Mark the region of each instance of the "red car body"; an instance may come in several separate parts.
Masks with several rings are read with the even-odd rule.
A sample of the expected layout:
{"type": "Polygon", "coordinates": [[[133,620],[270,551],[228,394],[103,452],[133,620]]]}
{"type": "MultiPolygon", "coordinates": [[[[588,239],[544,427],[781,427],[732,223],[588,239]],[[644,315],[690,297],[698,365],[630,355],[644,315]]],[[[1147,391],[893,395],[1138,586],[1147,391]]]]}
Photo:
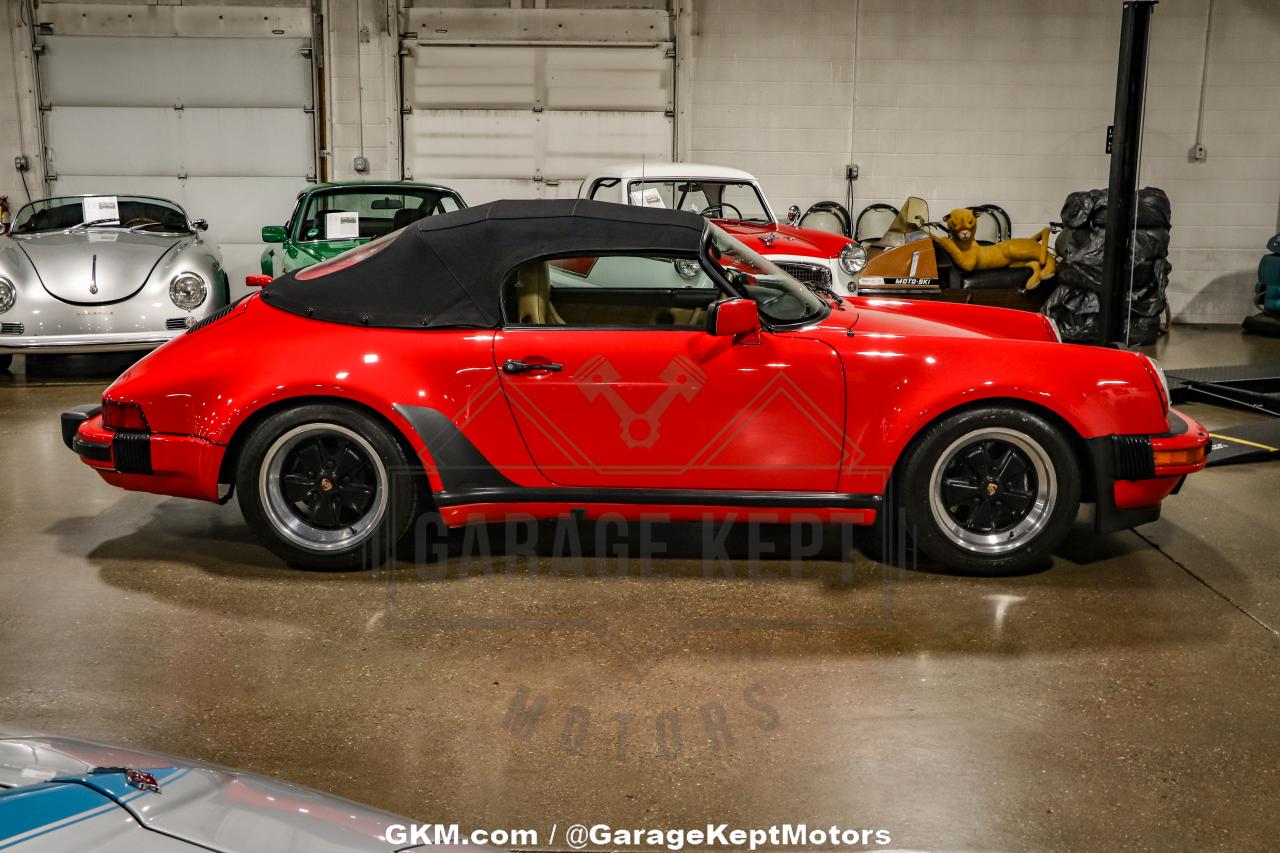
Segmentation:
{"type": "Polygon", "coordinates": [[[964,305],[852,297],[811,325],[724,335],[701,330],[601,330],[519,326],[455,329],[375,328],[316,320],[274,307],[268,298],[275,284],[134,364],[107,389],[102,401],[139,407],[143,423],[113,430],[92,407],[63,417],[64,435],[86,464],[109,483],[127,489],[217,502],[225,496],[246,438],[267,415],[304,403],[333,402],[369,413],[412,450],[443,518],[451,526],[520,515],[547,518],[575,511],[633,517],[660,512],[670,518],[818,518],[831,522],[872,523],[883,504],[891,475],[920,431],[948,414],[987,404],[1011,404],[1043,415],[1070,435],[1103,531],[1151,520],[1185,475],[1204,467],[1205,429],[1171,409],[1151,362],[1138,353],[1059,343],[1049,321],[1037,314],[964,305]],[[1118,471],[1116,442],[1130,439],[1141,459],[1135,474],[1118,471]],[[563,372],[504,373],[507,361],[564,364],[563,372]]]}

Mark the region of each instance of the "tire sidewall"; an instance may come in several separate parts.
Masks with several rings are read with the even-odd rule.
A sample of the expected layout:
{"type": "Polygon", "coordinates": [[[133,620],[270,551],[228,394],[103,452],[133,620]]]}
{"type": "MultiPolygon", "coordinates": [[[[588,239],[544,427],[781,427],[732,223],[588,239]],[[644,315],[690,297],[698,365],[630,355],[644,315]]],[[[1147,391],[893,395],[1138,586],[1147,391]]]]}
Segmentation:
{"type": "Polygon", "coordinates": [[[237,460],[236,488],[239,505],[247,523],[262,543],[291,566],[308,569],[333,570],[377,567],[394,553],[395,545],[411,525],[417,509],[418,489],[413,477],[407,473],[409,465],[404,449],[386,427],[373,417],[350,407],[327,404],[305,404],[273,414],[253,428],[237,460]],[[265,504],[260,475],[269,450],[278,439],[290,431],[308,424],[332,424],[344,427],[361,436],[374,450],[386,472],[388,499],[385,511],[369,535],[348,548],[327,551],[307,548],[282,534],[271,519],[265,504]]]}
{"type": "Polygon", "coordinates": [[[1041,567],[1072,526],[1079,508],[1082,478],[1076,453],[1062,429],[1038,414],[1014,407],[994,406],[974,409],[949,416],[927,428],[910,446],[897,484],[898,502],[905,515],[908,533],[923,553],[957,573],[980,575],[1003,575],[1028,571],[1041,567]],[[993,555],[982,554],[962,547],[946,536],[935,519],[930,504],[933,470],[943,452],[955,442],[967,435],[988,428],[1002,428],[1018,432],[1040,445],[1049,457],[1057,482],[1057,495],[1047,521],[1027,543],[1016,551],[993,555]]]}

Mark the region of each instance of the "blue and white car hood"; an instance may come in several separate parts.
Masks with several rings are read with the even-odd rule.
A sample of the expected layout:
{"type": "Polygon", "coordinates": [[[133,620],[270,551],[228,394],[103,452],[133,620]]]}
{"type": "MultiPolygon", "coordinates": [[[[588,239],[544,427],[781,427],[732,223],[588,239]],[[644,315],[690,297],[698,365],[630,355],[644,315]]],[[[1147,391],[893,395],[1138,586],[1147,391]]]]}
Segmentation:
{"type": "Polygon", "coordinates": [[[389,844],[383,836],[389,824],[409,824],[410,820],[286,782],[156,753],[118,748],[81,740],[20,733],[0,728],[0,851],[31,853],[68,850],[129,851],[267,851],[278,853],[339,853],[343,851],[391,851],[408,849],[389,844]],[[160,788],[159,794],[131,783],[124,768],[151,773],[160,788]]]}

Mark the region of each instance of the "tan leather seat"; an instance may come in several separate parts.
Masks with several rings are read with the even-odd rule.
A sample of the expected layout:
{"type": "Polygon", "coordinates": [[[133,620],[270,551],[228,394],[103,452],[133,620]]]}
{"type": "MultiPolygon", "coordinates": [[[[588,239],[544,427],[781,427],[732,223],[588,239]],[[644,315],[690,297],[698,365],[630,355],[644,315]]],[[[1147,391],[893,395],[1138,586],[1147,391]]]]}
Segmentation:
{"type": "Polygon", "coordinates": [[[550,279],[546,262],[531,262],[522,266],[517,272],[517,291],[519,322],[523,324],[546,325],[562,325],[566,323],[556,311],[550,300],[550,279]]]}

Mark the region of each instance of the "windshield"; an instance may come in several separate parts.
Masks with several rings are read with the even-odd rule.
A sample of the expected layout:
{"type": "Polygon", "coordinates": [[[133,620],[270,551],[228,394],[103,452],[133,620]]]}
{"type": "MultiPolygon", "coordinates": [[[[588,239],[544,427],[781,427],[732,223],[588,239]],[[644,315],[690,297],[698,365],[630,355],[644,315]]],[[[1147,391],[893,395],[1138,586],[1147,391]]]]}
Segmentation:
{"type": "Polygon", "coordinates": [[[459,210],[465,206],[459,196],[451,190],[441,187],[390,187],[386,188],[350,188],[316,192],[311,194],[296,223],[296,239],[302,241],[347,240],[368,240],[383,236],[428,216],[459,210]]]}
{"type": "Polygon", "coordinates": [[[708,230],[707,255],[711,262],[721,270],[727,280],[741,293],[757,302],[761,315],[775,325],[796,325],[810,323],[824,318],[830,312],[827,304],[810,290],[770,262],[729,235],[713,223],[708,230]]]}
{"type": "Polygon", "coordinates": [[[130,229],[155,233],[190,233],[190,226],[184,211],[174,203],[161,199],[144,197],[116,196],[119,221],[95,222],[86,220],[85,207],[86,197],[48,197],[31,203],[21,208],[15,218],[12,233],[16,235],[64,230],[88,223],[87,227],[102,228],[130,229]]]}
{"type": "Polygon", "coordinates": [[[693,212],[717,220],[730,220],[771,225],[773,220],[758,189],[752,182],[698,180],[669,180],[633,181],[629,183],[629,202],[634,205],[667,208],[693,212]]]}

